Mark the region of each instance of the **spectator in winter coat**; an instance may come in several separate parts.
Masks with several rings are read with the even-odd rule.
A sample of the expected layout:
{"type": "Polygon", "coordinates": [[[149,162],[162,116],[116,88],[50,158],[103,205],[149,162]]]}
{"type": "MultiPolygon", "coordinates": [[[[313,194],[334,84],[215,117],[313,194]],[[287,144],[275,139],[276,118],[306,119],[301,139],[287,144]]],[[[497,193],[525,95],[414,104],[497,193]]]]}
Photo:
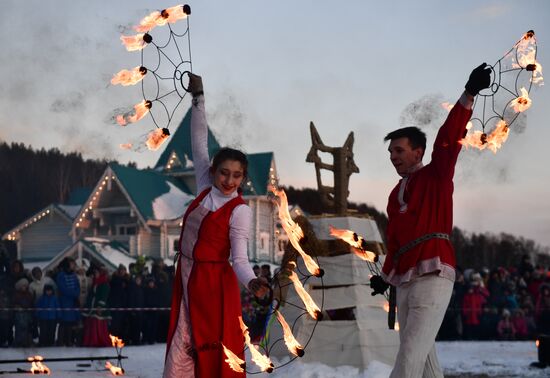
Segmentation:
{"type": "Polygon", "coordinates": [[[33,307],[34,302],[31,294],[28,289],[29,283],[26,278],[22,278],[15,283],[15,293],[13,299],[13,307],[24,311],[16,311],[14,317],[15,330],[14,345],[16,347],[28,347],[32,346],[32,321],[33,319],[31,310],[33,307]]]}
{"type": "MultiPolygon", "coordinates": [[[[136,275],[132,280],[128,288],[128,308],[143,308],[145,304],[143,281],[143,277],[140,275],[136,275]]],[[[141,345],[141,334],[143,327],[144,316],[143,315],[143,311],[139,310],[140,311],[131,311],[128,315],[129,331],[128,340],[130,345],[141,345]]]]}
{"type": "Polygon", "coordinates": [[[12,329],[11,326],[13,322],[13,313],[10,311],[3,311],[11,307],[10,297],[8,296],[8,292],[4,286],[0,286],[0,347],[10,346],[11,342],[13,339],[12,329]],[[12,337],[8,337],[9,334],[12,337]]]}
{"type": "Polygon", "coordinates": [[[500,340],[514,340],[516,331],[513,323],[511,319],[511,315],[509,310],[504,309],[502,313],[502,318],[498,324],[497,328],[497,332],[500,340]]]}
{"type": "Polygon", "coordinates": [[[55,334],[60,313],[59,308],[59,302],[56,296],[52,285],[46,284],[43,290],[43,294],[38,299],[36,303],[36,307],[42,309],[36,311],[36,318],[37,316],[40,331],[39,336],[39,346],[53,346],[55,342],[55,334]]]}
{"type": "Polygon", "coordinates": [[[488,282],[488,289],[490,293],[489,302],[493,307],[501,308],[505,305],[504,284],[498,271],[499,270],[492,270],[490,278],[488,282]]]}
{"type": "Polygon", "coordinates": [[[109,296],[109,290],[108,273],[105,267],[93,268],[93,280],[92,289],[88,296],[86,307],[89,309],[83,314],[85,317],[84,327],[83,346],[90,347],[102,347],[111,346],[111,342],[109,336],[108,325],[108,321],[111,317],[108,311],[104,310],[107,306],[107,300],[109,296]]]}
{"type": "Polygon", "coordinates": [[[550,334],[550,287],[547,283],[540,286],[540,294],[537,303],[536,302],[535,316],[537,327],[537,331],[542,334],[550,334]]]}
{"type": "Polygon", "coordinates": [[[504,291],[505,303],[504,307],[511,311],[511,312],[514,311],[519,308],[519,307],[516,296],[514,292],[508,288],[505,288],[504,291]]]}
{"type": "Polygon", "coordinates": [[[521,340],[526,340],[529,336],[529,332],[526,318],[523,310],[518,308],[513,312],[512,322],[516,331],[516,339],[521,340]]]}
{"type": "MultiPolygon", "coordinates": [[[[109,297],[108,302],[110,308],[126,308],[128,299],[127,290],[130,277],[124,265],[120,264],[117,270],[111,276],[109,297]]],[[[126,311],[113,311],[111,315],[112,316],[110,328],[110,333],[124,339],[127,338],[125,330],[126,322],[126,311]]]]}
{"type": "MultiPolygon", "coordinates": [[[[146,311],[144,315],[145,319],[144,321],[143,338],[143,343],[151,344],[155,344],[158,328],[158,311],[146,311]]],[[[160,307],[160,302],[158,294],[158,290],[154,278],[151,277],[147,279],[146,287],[144,289],[144,304],[146,308],[151,308],[160,307]]]]}
{"type": "Polygon", "coordinates": [[[465,338],[470,340],[479,338],[480,334],[480,319],[482,312],[482,307],[487,301],[486,297],[482,292],[479,286],[471,285],[466,294],[464,295],[462,307],[464,330],[464,334],[465,338]]]}
{"type": "Polygon", "coordinates": [[[482,340],[495,340],[497,337],[497,327],[500,317],[497,309],[488,305],[484,305],[482,310],[482,314],[480,320],[480,335],[482,340]]]}
{"type": "Polygon", "coordinates": [[[48,276],[44,276],[42,270],[38,267],[34,267],[31,272],[32,277],[33,281],[29,285],[29,290],[33,297],[35,304],[43,294],[45,285],[50,285],[54,290],[54,294],[56,294],[57,286],[54,280],[48,276]]]}
{"type": "MultiPolygon", "coordinates": [[[[60,308],[64,309],[80,307],[79,301],[80,293],[80,286],[78,278],[75,272],[76,264],[73,258],[66,257],[60,264],[61,269],[57,275],[56,280],[59,292],[59,300],[60,308]]],[[[75,328],[81,317],[79,310],[62,310],[60,314],[60,323],[58,335],[58,344],[64,346],[70,346],[74,345],[75,335],[75,328]]]]}

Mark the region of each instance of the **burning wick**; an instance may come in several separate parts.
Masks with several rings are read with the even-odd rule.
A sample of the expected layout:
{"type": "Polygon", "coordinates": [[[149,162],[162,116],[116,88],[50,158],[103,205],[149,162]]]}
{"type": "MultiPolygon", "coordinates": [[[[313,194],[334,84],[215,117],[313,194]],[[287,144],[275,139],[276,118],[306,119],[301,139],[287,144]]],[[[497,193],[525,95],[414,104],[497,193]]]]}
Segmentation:
{"type": "Polygon", "coordinates": [[[120,38],[123,44],[126,47],[127,51],[138,51],[143,49],[147,44],[151,43],[153,39],[151,35],[147,33],[143,33],[130,36],[121,36],[120,38]]]}
{"type": "Polygon", "coordinates": [[[116,118],[118,124],[125,127],[129,123],[134,123],[140,120],[148,113],[152,106],[152,102],[148,100],[144,100],[134,106],[135,115],[124,114],[126,115],[118,115],[116,118]]]}
{"type": "Polygon", "coordinates": [[[168,23],[174,23],[179,20],[187,18],[187,16],[191,14],[190,6],[186,4],[187,5],[179,5],[159,11],[152,12],[147,16],[142,19],[139,26],[135,26],[134,29],[139,32],[146,32],[151,30],[157,26],[162,26],[168,23]]]}
{"type": "Polygon", "coordinates": [[[222,346],[227,359],[225,359],[225,362],[227,362],[232,370],[239,373],[242,373],[246,367],[246,363],[245,361],[241,359],[229,349],[222,343],[222,346]]]}
{"type": "Polygon", "coordinates": [[[147,68],[142,66],[138,66],[131,70],[124,69],[115,74],[111,80],[111,84],[115,85],[120,84],[124,86],[134,85],[139,82],[143,79],[147,72],[147,68]]]}
{"type": "Polygon", "coordinates": [[[248,346],[252,356],[252,360],[255,364],[259,366],[261,370],[270,373],[274,371],[274,366],[269,357],[264,355],[257,350],[254,344],[251,343],[248,327],[244,323],[241,316],[238,317],[240,324],[242,330],[246,345],[248,346]]]}
{"type": "Polygon", "coordinates": [[[146,144],[149,150],[154,151],[158,150],[158,149],[170,135],[169,129],[165,128],[161,128],[163,129],[157,129],[148,134],[148,138],[146,142],[146,144]]]}
{"type": "Polygon", "coordinates": [[[332,225],[329,225],[330,235],[334,237],[344,241],[352,247],[352,251],[359,257],[363,260],[376,263],[379,259],[377,254],[368,250],[367,249],[367,243],[365,239],[353,231],[349,230],[339,229],[334,228],[332,225]]]}
{"type": "Polygon", "coordinates": [[[515,112],[518,113],[522,112],[530,108],[532,101],[529,97],[529,94],[527,90],[523,87],[519,90],[521,91],[521,95],[510,102],[510,105],[515,112]]]}
{"type": "Polygon", "coordinates": [[[299,224],[293,221],[288,208],[288,200],[285,192],[274,187],[270,186],[268,189],[280,199],[280,203],[278,203],[278,214],[283,228],[288,236],[289,240],[294,248],[296,249],[304,261],[307,269],[311,274],[317,277],[321,277],[324,275],[324,271],[320,268],[310,255],[309,255],[304,251],[299,243],[304,239],[304,234],[299,224]]]}
{"type": "Polygon", "coordinates": [[[114,347],[121,348],[125,346],[125,345],[122,339],[121,339],[116,336],[114,336],[110,334],[109,336],[111,340],[113,348],[114,347]]]}
{"type": "Polygon", "coordinates": [[[289,279],[293,282],[295,289],[297,293],[306,307],[307,311],[313,319],[318,320],[322,320],[322,312],[304,288],[296,273],[293,270],[289,275],[289,279]]]}
{"type": "Polygon", "coordinates": [[[290,352],[298,357],[302,357],[304,354],[304,350],[302,346],[298,342],[295,338],[288,324],[281,313],[277,310],[275,310],[278,320],[283,330],[284,340],[287,347],[290,352]]]}

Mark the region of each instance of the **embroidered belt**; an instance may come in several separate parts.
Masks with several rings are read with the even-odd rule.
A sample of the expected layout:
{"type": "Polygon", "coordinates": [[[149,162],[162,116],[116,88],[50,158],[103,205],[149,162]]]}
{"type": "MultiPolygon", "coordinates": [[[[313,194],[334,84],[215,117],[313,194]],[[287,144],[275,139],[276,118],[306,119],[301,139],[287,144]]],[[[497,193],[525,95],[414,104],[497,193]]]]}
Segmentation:
{"type": "Polygon", "coordinates": [[[401,247],[393,257],[394,262],[397,262],[400,257],[407,252],[416,246],[428,240],[433,239],[441,239],[450,240],[450,235],[445,233],[428,233],[416,239],[401,247]]]}

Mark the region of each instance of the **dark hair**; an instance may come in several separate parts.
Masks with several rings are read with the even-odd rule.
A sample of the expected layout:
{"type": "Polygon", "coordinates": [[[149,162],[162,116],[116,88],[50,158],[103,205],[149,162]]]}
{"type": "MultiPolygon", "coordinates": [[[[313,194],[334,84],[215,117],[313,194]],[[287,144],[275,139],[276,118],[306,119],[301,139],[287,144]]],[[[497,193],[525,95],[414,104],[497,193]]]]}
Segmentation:
{"type": "Polygon", "coordinates": [[[387,134],[383,141],[392,140],[402,138],[408,138],[410,144],[413,149],[422,148],[425,152],[426,146],[426,134],[417,127],[413,126],[398,129],[387,134]]]}
{"type": "Polygon", "coordinates": [[[246,180],[247,174],[248,164],[248,160],[246,156],[242,151],[226,147],[219,150],[215,155],[212,162],[212,168],[214,171],[218,168],[220,164],[227,160],[238,161],[241,165],[243,169],[243,175],[246,180]]]}

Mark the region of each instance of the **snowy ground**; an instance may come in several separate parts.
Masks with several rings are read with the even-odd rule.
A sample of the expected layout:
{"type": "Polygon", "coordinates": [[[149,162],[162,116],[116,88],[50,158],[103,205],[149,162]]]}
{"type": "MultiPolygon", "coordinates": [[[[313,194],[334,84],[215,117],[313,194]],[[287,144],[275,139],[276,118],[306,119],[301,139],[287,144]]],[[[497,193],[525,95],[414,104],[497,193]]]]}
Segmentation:
{"type": "MultiPolygon", "coordinates": [[[[437,342],[436,347],[446,377],[550,377],[550,368],[543,369],[529,368],[529,364],[537,360],[537,353],[534,342],[437,342]]],[[[379,363],[373,363],[364,371],[360,371],[356,368],[347,366],[331,367],[318,363],[303,364],[297,360],[287,366],[277,369],[271,374],[250,374],[251,377],[334,378],[387,378],[391,369],[386,365],[379,363]]],[[[161,377],[165,347],[164,343],[149,346],[125,347],[122,354],[130,358],[122,361],[127,377],[156,378],[161,377]]],[[[116,356],[115,348],[73,348],[51,347],[53,348],[0,349],[0,360],[20,359],[39,354],[45,357],[116,356]]],[[[52,371],[51,377],[65,378],[70,377],[109,377],[110,373],[103,369],[104,362],[91,363],[86,361],[76,362],[52,362],[47,364],[52,371]],[[92,366],[80,366],[76,364],[87,364],[92,366]]],[[[8,371],[15,371],[19,368],[30,369],[30,364],[26,363],[0,364],[0,376],[5,377],[25,377],[31,374],[1,373],[8,371]]],[[[117,363],[114,358],[111,363],[117,363]]]]}

